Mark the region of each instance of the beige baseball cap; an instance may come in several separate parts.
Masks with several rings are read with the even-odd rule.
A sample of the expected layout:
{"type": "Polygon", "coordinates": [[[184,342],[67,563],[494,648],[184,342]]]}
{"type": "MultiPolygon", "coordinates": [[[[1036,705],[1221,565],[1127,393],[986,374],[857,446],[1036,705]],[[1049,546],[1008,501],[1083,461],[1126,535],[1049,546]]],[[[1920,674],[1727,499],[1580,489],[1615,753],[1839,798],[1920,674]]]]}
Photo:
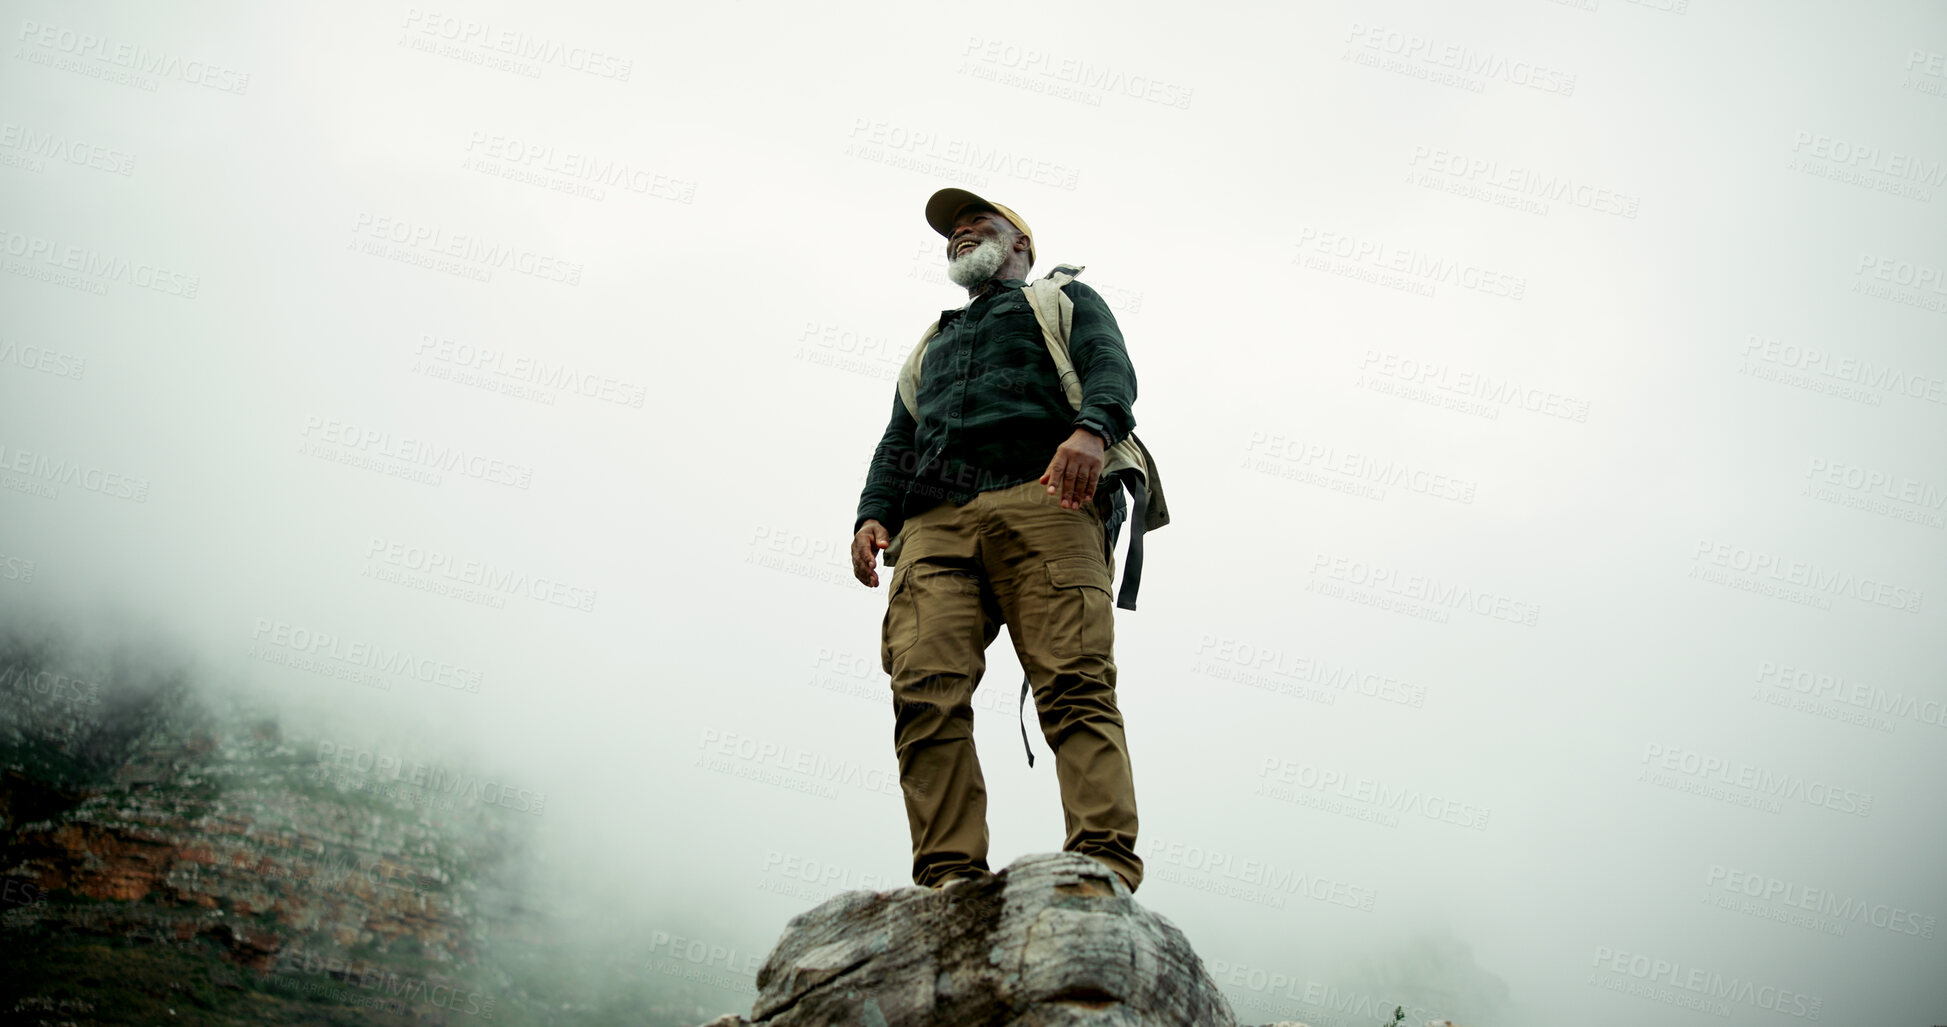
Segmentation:
{"type": "Polygon", "coordinates": [[[978,205],[991,208],[1011,222],[1029,241],[1028,255],[1031,267],[1034,261],[1034,245],[1032,233],[1025,221],[1010,208],[963,189],[955,188],[944,188],[933,194],[925,205],[925,216],[929,225],[944,237],[951,237],[955,219],[968,205],[978,205]]]}

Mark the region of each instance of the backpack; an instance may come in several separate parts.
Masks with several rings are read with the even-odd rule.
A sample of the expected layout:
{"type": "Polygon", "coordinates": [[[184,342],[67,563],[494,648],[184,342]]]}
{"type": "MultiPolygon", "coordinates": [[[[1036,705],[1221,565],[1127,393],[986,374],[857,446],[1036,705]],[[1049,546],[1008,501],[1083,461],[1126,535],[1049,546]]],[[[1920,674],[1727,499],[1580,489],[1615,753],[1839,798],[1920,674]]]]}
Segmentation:
{"type": "MultiPolygon", "coordinates": [[[[1133,611],[1141,576],[1144,532],[1168,525],[1170,518],[1156,461],[1133,431],[1104,451],[1099,487],[1111,489],[1113,513],[1105,521],[1105,558],[1112,564],[1113,551],[1126,515],[1131,526],[1131,539],[1116,607],[1133,611]],[[1133,501],[1125,508],[1123,490],[1127,490],[1133,501]]],[[[1063,264],[1023,289],[1038,323],[1070,406],[1079,412],[1083,398],[1082,384],[1067,351],[1074,304],[1062,288],[1080,274],[1084,266],[1063,264]]],[[[898,393],[908,412],[918,419],[917,396],[923,357],[939,328],[937,320],[927,327],[900,369],[897,382],[898,393]]],[[[895,565],[904,539],[903,527],[882,553],[886,566],[895,565]]],[[[1023,677],[1022,704],[1029,693],[1029,681],[1023,677]]],[[[1028,762],[1033,765],[1032,747],[1028,747],[1028,762]]],[[[1023,721],[1024,747],[1028,745],[1023,721]]]]}

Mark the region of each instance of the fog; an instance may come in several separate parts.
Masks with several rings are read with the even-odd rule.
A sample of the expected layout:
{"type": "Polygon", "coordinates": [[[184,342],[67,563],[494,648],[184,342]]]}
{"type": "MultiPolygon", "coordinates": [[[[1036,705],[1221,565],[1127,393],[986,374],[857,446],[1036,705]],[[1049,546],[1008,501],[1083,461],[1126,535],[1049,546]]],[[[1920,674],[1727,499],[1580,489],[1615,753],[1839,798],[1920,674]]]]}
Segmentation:
{"type": "MultiPolygon", "coordinates": [[[[920,211],[934,189],[959,184],[1015,208],[1035,230],[1038,275],[1066,261],[1111,302],[1137,374],[1136,430],[1158,461],[1174,519],[1148,537],[1140,610],[1116,612],[1116,654],[1148,871],[1136,899],[1183,928],[1245,1021],[1368,1022],[1362,1003],[1466,1023],[1938,1023],[1946,1012],[1943,600],[1947,545],[1947,13],[1937,6],[1422,0],[1373,5],[895,7],[881,5],[377,4],[172,11],[135,4],[13,6],[0,71],[0,591],[13,614],[167,641],[210,688],[242,689],[359,752],[427,751],[546,797],[531,827],[550,902],[762,955],[790,917],[837,889],[911,884],[879,632],[887,594],[851,578],[848,534],[901,361],[928,322],[964,300],[920,211]],[[403,650],[420,674],[373,665],[403,650]]],[[[976,704],[995,866],[1062,845],[1061,807],[1044,739],[1028,767],[1014,715],[1021,668],[997,639],[976,704]]]]}

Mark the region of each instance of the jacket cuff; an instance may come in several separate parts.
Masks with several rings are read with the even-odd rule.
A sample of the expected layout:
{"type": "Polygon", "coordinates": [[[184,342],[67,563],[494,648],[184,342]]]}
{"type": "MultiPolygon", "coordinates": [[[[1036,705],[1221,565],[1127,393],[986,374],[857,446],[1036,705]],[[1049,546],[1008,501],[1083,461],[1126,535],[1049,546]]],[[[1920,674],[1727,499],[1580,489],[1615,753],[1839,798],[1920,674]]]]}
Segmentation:
{"type": "Polygon", "coordinates": [[[893,514],[882,512],[867,511],[858,515],[854,522],[853,535],[857,534],[866,520],[877,520],[886,530],[889,536],[897,533],[900,526],[893,514]]]}
{"type": "Polygon", "coordinates": [[[1089,431],[1103,438],[1105,449],[1113,447],[1117,441],[1110,430],[1100,422],[1092,418],[1084,417],[1077,419],[1072,423],[1072,427],[1089,431]]]}

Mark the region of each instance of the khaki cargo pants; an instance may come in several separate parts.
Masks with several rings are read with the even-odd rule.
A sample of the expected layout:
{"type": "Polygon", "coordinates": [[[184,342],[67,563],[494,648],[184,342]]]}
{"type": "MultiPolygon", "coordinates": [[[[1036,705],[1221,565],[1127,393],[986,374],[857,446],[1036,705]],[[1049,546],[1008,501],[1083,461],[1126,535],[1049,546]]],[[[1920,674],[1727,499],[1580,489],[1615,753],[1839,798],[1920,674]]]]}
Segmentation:
{"type": "Polygon", "coordinates": [[[1093,857],[1121,874],[1133,890],[1141,884],[1144,863],[1135,852],[1138,822],[1130,758],[1115,694],[1112,573],[1104,547],[1105,495],[1077,510],[1063,509],[1042,483],[1032,481],[981,493],[964,505],[943,502],[905,521],[903,550],[894,568],[882,631],[882,667],[891,677],[895,748],[912,841],[914,883],[933,886],[950,877],[989,870],[985,786],[972,735],[972,696],[985,671],[985,651],[1004,623],[1031,684],[1042,732],[1055,757],[1066,830],[1063,849],[1093,857]]]}

